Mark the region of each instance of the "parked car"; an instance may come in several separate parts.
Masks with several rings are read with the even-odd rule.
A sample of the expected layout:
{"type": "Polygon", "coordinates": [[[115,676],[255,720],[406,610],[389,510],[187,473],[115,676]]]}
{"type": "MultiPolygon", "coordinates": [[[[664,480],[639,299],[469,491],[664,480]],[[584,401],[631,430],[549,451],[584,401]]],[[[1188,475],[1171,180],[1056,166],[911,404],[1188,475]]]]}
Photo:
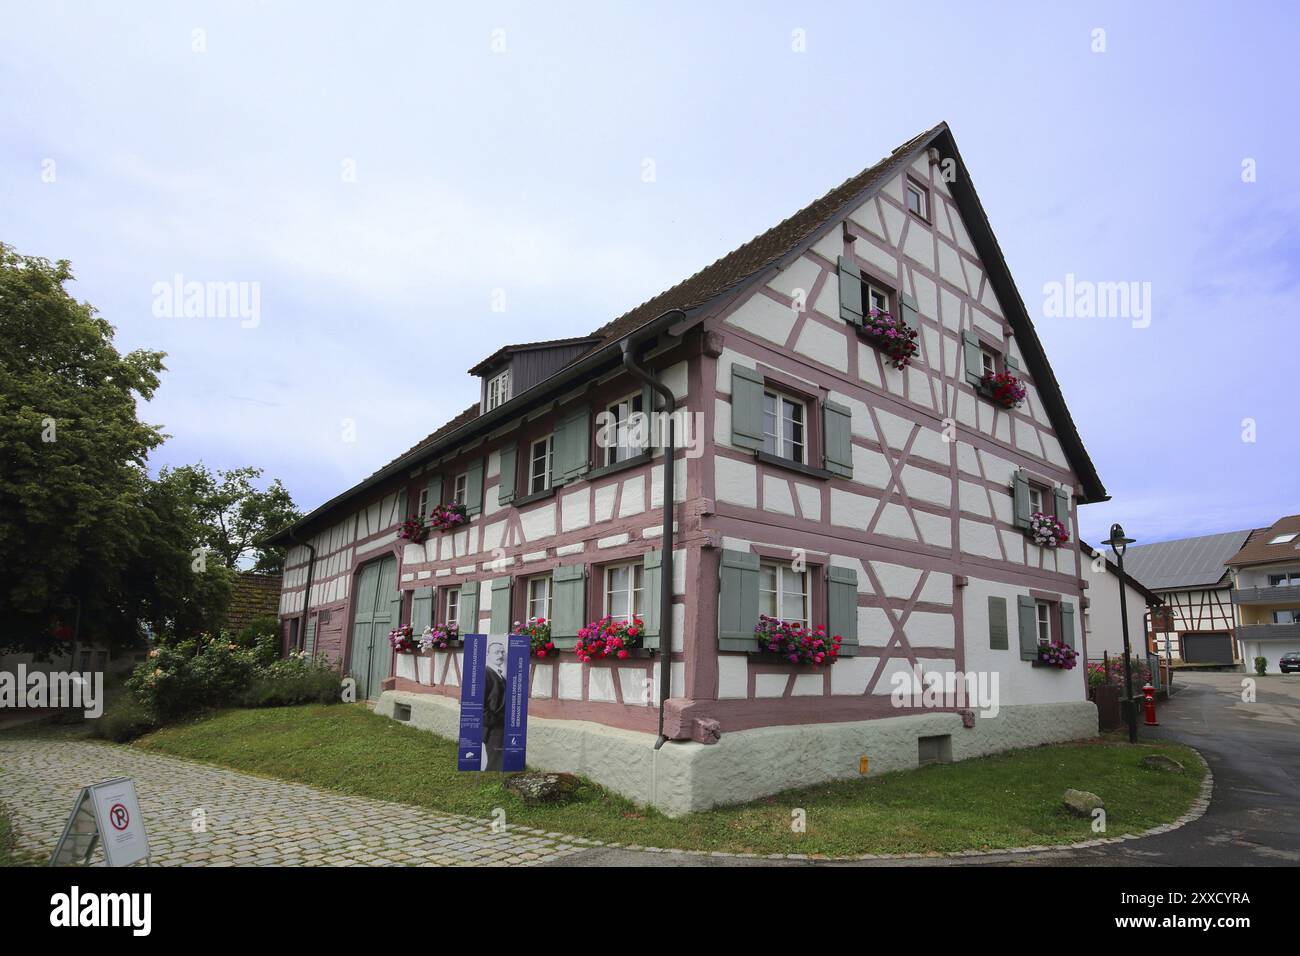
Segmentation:
{"type": "Polygon", "coordinates": [[[1295,671],[1300,671],[1300,651],[1295,651],[1284,654],[1279,661],[1279,666],[1282,673],[1285,674],[1295,671]]]}

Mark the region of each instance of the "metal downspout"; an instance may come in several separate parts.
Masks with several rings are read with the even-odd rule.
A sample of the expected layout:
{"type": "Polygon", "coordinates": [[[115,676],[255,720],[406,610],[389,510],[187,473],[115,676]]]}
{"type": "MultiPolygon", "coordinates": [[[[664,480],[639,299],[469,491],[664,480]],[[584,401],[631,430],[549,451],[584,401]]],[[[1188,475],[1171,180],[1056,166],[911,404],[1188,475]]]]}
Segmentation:
{"type": "MultiPolygon", "coordinates": [[[[664,733],[665,703],[671,690],[671,657],[673,642],[673,618],[672,611],[674,568],[673,550],[674,546],[675,476],[676,433],[673,415],[676,405],[675,397],[669,388],[654,378],[650,372],[636,363],[634,355],[634,342],[625,338],[621,344],[623,367],[652,388],[663,400],[663,409],[668,421],[667,444],[664,457],[662,554],[660,578],[660,624],[659,733],[654,750],[660,749],[667,738],[664,733]]],[[[680,310],[669,310],[661,318],[675,313],[684,318],[685,313],[680,310]]]]}

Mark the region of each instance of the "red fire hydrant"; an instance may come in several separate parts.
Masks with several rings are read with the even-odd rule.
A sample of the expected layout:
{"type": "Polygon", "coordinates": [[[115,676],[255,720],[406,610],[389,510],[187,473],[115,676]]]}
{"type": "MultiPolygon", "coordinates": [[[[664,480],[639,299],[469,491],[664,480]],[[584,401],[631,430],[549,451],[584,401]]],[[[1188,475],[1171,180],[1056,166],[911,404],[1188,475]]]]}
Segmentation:
{"type": "Polygon", "coordinates": [[[1145,726],[1159,726],[1156,715],[1155,689],[1149,681],[1144,685],[1142,689],[1144,697],[1145,711],[1145,726]]]}

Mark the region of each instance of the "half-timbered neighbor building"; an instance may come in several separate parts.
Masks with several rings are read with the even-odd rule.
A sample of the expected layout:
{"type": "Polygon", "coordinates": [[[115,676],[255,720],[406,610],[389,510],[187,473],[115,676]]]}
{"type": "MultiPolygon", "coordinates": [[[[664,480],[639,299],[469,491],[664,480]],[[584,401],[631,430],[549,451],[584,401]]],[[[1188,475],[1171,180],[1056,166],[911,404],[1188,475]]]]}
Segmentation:
{"type": "Polygon", "coordinates": [[[1279,659],[1285,654],[1300,653],[1300,515],[1291,515],[1280,519],[1269,527],[1252,531],[1241,550],[1227,559],[1233,583],[1231,594],[1237,617],[1237,636],[1245,669],[1254,673],[1256,657],[1264,657],[1266,673],[1279,673],[1279,659]]]}
{"type": "Polygon", "coordinates": [[[1087,700],[1084,673],[1040,664],[1039,645],[1058,640],[1086,653],[1077,617],[1083,590],[1076,507],[1106,498],[947,126],[940,124],[695,275],[583,338],[505,347],[477,365],[480,401],[373,475],[314,511],[276,539],[290,544],[281,609],[286,642],[341,661],[381,712],[455,738],[460,665],[458,649],[392,656],[385,637],[394,624],[460,622],[462,632],[502,633],[529,616],[548,617],[559,652],[531,664],[528,757],[531,766],[578,772],[638,800],[678,813],[815,782],[1096,734],[1096,708],[1087,700]],[[762,613],[828,630],[844,639],[839,660],[816,667],[782,660],[761,648],[754,631],[762,613]],[[581,627],[604,615],[645,619],[646,646],[623,658],[581,662],[572,651],[581,627]],[[933,700],[911,690],[918,674],[995,676],[996,700],[986,707],[952,693],[933,700]],[[413,545],[398,538],[399,521],[453,500],[465,506],[469,522],[413,545]],[[891,313],[916,332],[917,355],[899,369],[870,332],[872,309],[891,313]],[[604,429],[665,408],[670,397],[679,424],[668,497],[662,443],[633,428],[604,429]],[[1056,548],[1035,544],[1029,527],[1036,512],[1058,518],[1073,534],[1056,548]],[[1027,389],[1019,408],[993,400],[985,375],[1012,373],[1027,389]]]}
{"type": "Polygon", "coordinates": [[[1231,577],[1225,562],[1242,548],[1251,533],[1250,529],[1130,547],[1125,552],[1125,570],[1159,596],[1163,602],[1162,615],[1153,616],[1149,647],[1163,657],[1198,664],[1231,664],[1241,659],[1237,646],[1231,577]]]}

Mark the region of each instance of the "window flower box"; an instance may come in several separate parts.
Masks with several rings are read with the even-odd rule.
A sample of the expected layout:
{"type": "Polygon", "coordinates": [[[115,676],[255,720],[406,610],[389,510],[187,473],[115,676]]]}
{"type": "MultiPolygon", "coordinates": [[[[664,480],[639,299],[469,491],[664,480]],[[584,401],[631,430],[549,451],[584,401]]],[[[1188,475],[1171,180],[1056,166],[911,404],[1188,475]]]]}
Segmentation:
{"type": "Polygon", "coordinates": [[[919,353],[919,347],[917,343],[918,331],[910,327],[890,312],[871,309],[864,315],[860,327],[861,333],[869,343],[884,353],[891,361],[895,369],[903,369],[909,366],[913,357],[919,353]]]}
{"type": "Polygon", "coordinates": [[[399,653],[414,653],[420,649],[420,643],[413,636],[413,630],[411,624],[404,624],[390,631],[388,637],[392,648],[399,653]]]}
{"type": "Polygon", "coordinates": [[[1012,409],[1020,407],[1024,402],[1026,395],[1025,387],[1016,376],[1008,372],[987,372],[982,376],[981,387],[985,394],[995,403],[1006,409],[1012,409]]]}
{"type": "Polygon", "coordinates": [[[632,651],[642,648],[644,643],[644,622],[635,616],[628,620],[616,620],[607,615],[581,629],[574,649],[580,661],[587,663],[605,658],[626,659],[632,655],[632,651]]]}
{"type": "Polygon", "coordinates": [[[431,625],[427,626],[421,636],[419,644],[421,650],[425,651],[438,650],[446,650],[460,641],[459,626],[456,622],[431,625]]]}
{"type": "Polygon", "coordinates": [[[459,502],[454,501],[449,503],[440,504],[433,508],[429,518],[429,526],[437,530],[444,531],[457,528],[469,522],[465,505],[459,502]]]}
{"type": "Polygon", "coordinates": [[[1064,670],[1070,670],[1076,666],[1077,654],[1074,649],[1067,644],[1059,641],[1053,641],[1039,646],[1037,663],[1064,670]]]}
{"type": "Polygon", "coordinates": [[[551,638],[551,626],[545,617],[532,617],[522,624],[515,622],[513,633],[528,636],[530,640],[530,654],[540,659],[559,655],[551,638]]]}
{"type": "Polygon", "coordinates": [[[1049,515],[1042,512],[1035,512],[1030,516],[1028,533],[1034,544],[1054,550],[1070,540],[1070,534],[1060,520],[1053,515],[1049,515]]]}
{"type": "Polygon", "coordinates": [[[398,535],[399,539],[406,540],[413,544],[421,544],[427,539],[428,529],[425,525],[422,517],[418,515],[412,515],[403,521],[399,529],[398,535]]]}
{"type": "Polygon", "coordinates": [[[798,623],[791,623],[763,614],[754,629],[760,653],[779,661],[816,667],[825,664],[832,664],[837,660],[842,642],[841,635],[828,636],[823,625],[807,628],[798,623]]]}

